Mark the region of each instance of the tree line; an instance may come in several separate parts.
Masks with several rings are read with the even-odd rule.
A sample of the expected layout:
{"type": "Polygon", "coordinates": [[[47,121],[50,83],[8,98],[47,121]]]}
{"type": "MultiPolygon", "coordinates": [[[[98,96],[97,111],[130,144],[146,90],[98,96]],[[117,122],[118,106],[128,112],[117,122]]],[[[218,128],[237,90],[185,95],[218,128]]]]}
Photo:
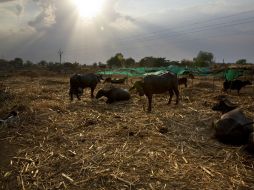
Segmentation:
{"type": "MultiPolygon", "coordinates": [[[[197,56],[198,57],[193,58],[193,60],[188,60],[184,59],[180,61],[174,61],[168,60],[164,57],[156,57],[150,56],[142,58],[141,60],[137,62],[132,58],[124,58],[123,54],[121,53],[117,53],[113,56],[107,60],[106,64],[103,65],[106,67],[112,68],[117,67],[166,67],[170,65],[189,66],[193,66],[206,67],[214,63],[214,57],[212,53],[208,52],[200,51],[197,56]]],[[[93,64],[97,66],[99,65],[100,67],[100,64],[95,63],[93,64]]]]}
{"type": "Polygon", "coordinates": [[[68,62],[61,63],[55,62],[48,62],[44,60],[41,61],[37,63],[34,63],[28,60],[24,62],[22,58],[16,58],[12,60],[10,60],[0,59],[0,70],[3,71],[10,71],[8,72],[19,70],[29,69],[38,70],[36,69],[42,70],[40,69],[56,72],[67,73],[68,71],[72,71],[79,70],[83,67],[85,67],[85,65],[82,65],[76,62],[72,63],[68,62]]]}
{"type": "MultiPolygon", "coordinates": [[[[89,65],[82,64],[75,62],[74,63],[68,62],[61,63],[55,62],[48,62],[44,60],[37,63],[36,64],[30,61],[25,61],[21,58],[17,58],[10,60],[0,59],[0,70],[4,71],[8,70],[9,71],[13,70],[30,68],[39,69],[45,69],[50,71],[66,73],[69,71],[77,71],[81,69],[86,67],[105,68],[131,67],[165,67],[170,65],[187,66],[192,66],[205,67],[210,66],[215,62],[213,53],[209,52],[201,51],[197,55],[193,60],[188,60],[184,59],[180,61],[170,61],[163,57],[155,57],[151,56],[142,58],[139,62],[130,57],[126,59],[122,53],[117,53],[106,61],[106,63],[102,63],[100,62],[89,65]]],[[[236,64],[247,64],[247,59],[240,59],[236,61],[236,64]]]]}

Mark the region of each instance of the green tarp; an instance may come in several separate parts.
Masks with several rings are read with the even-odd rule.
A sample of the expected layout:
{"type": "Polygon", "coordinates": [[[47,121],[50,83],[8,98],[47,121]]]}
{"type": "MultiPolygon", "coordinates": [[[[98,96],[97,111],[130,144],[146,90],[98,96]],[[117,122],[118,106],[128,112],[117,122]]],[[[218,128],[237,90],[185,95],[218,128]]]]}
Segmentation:
{"type": "Polygon", "coordinates": [[[158,74],[170,71],[178,75],[183,75],[187,74],[192,73],[195,75],[207,75],[211,73],[210,69],[208,68],[196,68],[184,67],[169,65],[171,66],[165,67],[147,67],[129,68],[120,68],[108,70],[101,71],[97,72],[98,74],[111,75],[118,75],[137,76],[143,76],[151,74],[158,74]]]}
{"type": "Polygon", "coordinates": [[[243,75],[243,71],[242,70],[234,69],[227,69],[229,70],[225,71],[224,75],[226,80],[230,81],[235,79],[238,78],[238,77],[243,75]]]}
{"type": "Polygon", "coordinates": [[[124,75],[132,77],[133,76],[140,77],[145,76],[151,74],[159,75],[168,71],[170,71],[180,76],[181,75],[186,75],[190,73],[191,73],[197,76],[208,76],[223,77],[227,80],[233,80],[244,74],[242,69],[230,69],[218,71],[213,72],[210,68],[206,67],[189,67],[185,66],[181,67],[179,66],[171,65],[167,67],[148,67],[128,68],[119,68],[108,70],[101,71],[97,72],[98,74],[111,75],[124,75]]]}

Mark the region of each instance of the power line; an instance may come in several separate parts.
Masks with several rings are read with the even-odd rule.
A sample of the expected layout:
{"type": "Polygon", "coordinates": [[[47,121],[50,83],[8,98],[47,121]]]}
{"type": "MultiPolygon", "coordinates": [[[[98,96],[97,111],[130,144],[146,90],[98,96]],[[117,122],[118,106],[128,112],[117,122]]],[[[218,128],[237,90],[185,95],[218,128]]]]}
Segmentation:
{"type": "MultiPolygon", "coordinates": [[[[136,39],[134,40],[137,40],[135,44],[134,42],[133,45],[131,45],[127,46],[127,49],[130,48],[134,49],[133,48],[133,46],[137,43],[149,42],[155,40],[163,38],[163,39],[168,40],[175,40],[180,38],[178,37],[181,37],[186,34],[190,34],[197,33],[204,31],[211,30],[211,29],[224,28],[231,27],[243,24],[251,23],[254,22],[254,17],[249,17],[251,18],[243,19],[239,19],[232,22],[226,22],[214,24],[207,25],[194,28],[190,28],[193,30],[185,30],[175,31],[179,33],[177,33],[165,36],[155,36],[147,37],[136,39]],[[151,38],[152,37],[154,38],[151,38]]],[[[119,46],[124,46],[126,47],[125,43],[121,43],[121,41],[119,46]]],[[[84,51],[88,50],[88,47],[87,47],[82,50],[84,51]]],[[[78,49],[74,50],[77,51],[77,50],[78,49]]],[[[142,46],[145,47],[147,46],[142,46]]],[[[80,51],[82,51],[81,49],[80,51]]],[[[135,47],[134,48],[135,50],[135,47]]]]}
{"type": "MultiPolygon", "coordinates": [[[[133,50],[139,47],[132,47],[138,44],[135,44],[138,43],[145,43],[158,39],[162,38],[166,40],[176,40],[183,36],[183,35],[188,34],[198,33],[204,31],[220,28],[224,28],[231,27],[243,24],[251,23],[254,22],[254,17],[246,17],[248,18],[244,18],[232,20],[225,22],[225,21],[220,23],[201,25],[196,27],[192,27],[188,29],[176,30],[173,27],[172,29],[176,33],[164,36],[152,35],[141,38],[134,39],[132,40],[137,40],[135,41],[137,42],[126,47],[126,43],[121,43],[121,41],[117,49],[121,49],[119,46],[125,46],[124,51],[125,49],[125,51],[129,49],[133,50]]],[[[84,54],[88,54],[88,53],[84,51],[90,50],[88,46],[82,49],[78,50],[79,49],[75,48],[75,52],[80,51],[82,51],[83,56],[84,54]]],[[[241,14],[240,13],[229,16],[225,16],[222,18],[228,18],[234,16],[241,14]]],[[[154,45],[144,45],[142,44],[142,47],[154,47],[154,45]]],[[[206,21],[202,22],[203,23],[207,23],[207,19],[206,21]]],[[[253,12],[254,10],[250,11],[247,12],[253,12]]],[[[196,26],[197,24],[199,22],[196,22],[196,26]]],[[[213,20],[215,19],[211,19],[209,20],[213,20]]],[[[167,31],[169,30],[165,30],[163,31],[167,31]]],[[[246,12],[241,13],[245,13],[246,15],[246,12]]],[[[182,40],[179,41],[183,41],[183,38],[182,40]]],[[[182,27],[183,28],[187,26],[182,27]]],[[[131,39],[128,40],[131,41],[131,39]]],[[[70,48],[69,51],[71,51],[70,48]]]]}
{"type": "MultiPolygon", "coordinates": [[[[210,29],[225,28],[231,26],[236,26],[242,24],[250,23],[254,21],[254,17],[249,17],[251,18],[236,20],[238,22],[232,21],[233,22],[228,22],[213,24],[208,25],[204,26],[202,26],[194,28],[194,27],[187,30],[173,31],[176,33],[164,36],[153,36],[136,39],[131,39],[134,40],[138,40],[138,42],[146,41],[150,41],[162,38],[167,39],[174,37],[178,37],[183,35],[186,34],[194,33],[199,32],[205,31],[210,29]],[[240,23],[239,21],[241,21],[240,23]]],[[[129,41],[131,41],[130,39],[129,41]]]]}
{"type": "MultiPolygon", "coordinates": [[[[212,19],[204,20],[206,21],[195,22],[188,24],[192,26],[194,25],[198,25],[204,23],[210,22],[211,21],[215,21],[222,20],[227,18],[236,17],[234,16],[244,15],[250,13],[254,13],[254,10],[247,10],[249,11],[244,11],[242,12],[229,15],[218,17],[212,19]]],[[[168,30],[172,30],[172,28],[170,27],[166,27],[165,29],[161,30],[159,30],[147,33],[148,35],[166,32],[168,32],[168,30]]],[[[135,34],[137,35],[132,35],[128,37],[117,39],[121,41],[122,40],[124,41],[134,37],[137,36],[144,36],[144,34],[135,34]]],[[[176,27],[179,28],[183,28],[181,27],[176,27]]],[[[184,25],[187,26],[188,26],[188,25],[184,25]]]]}
{"type": "MultiPolygon", "coordinates": [[[[231,27],[234,26],[244,24],[250,23],[254,22],[254,20],[250,20],[252,21],[248,21],[239,23],[230,24],[222,26],[224,27],[220,26],[217,26],[213,28],[199,29],[200,30],[190,31],[185,33],[177,34],[174,36],[173,36],[166,38],[162,37],[154,38],[146,40],[138,41],[140,43],[148,42],[159,39],[159,38],[163,38],[164,42],[167,40],[177,40],[177,42],[186,41],[186,39],[180,39],[179,37],[183,36],[185,34],[197,33],[200,32],[212,29],[221,28],[231,27]]],[[[134,45],[125,46],[124,50],[126,51],[127,50],[132,50],[138,48],[136,47],[132,47],[136,44],[132,44],[134,45]]],[[[151,46],[155,46],[153,45],[149,45],[151,44],[144,45],[143,43],[142,48],[151,46]]],[[[217,35],[212,35],[209,37],[213,36],[211,37],[221,36],[221,34],[217,35]]]]}

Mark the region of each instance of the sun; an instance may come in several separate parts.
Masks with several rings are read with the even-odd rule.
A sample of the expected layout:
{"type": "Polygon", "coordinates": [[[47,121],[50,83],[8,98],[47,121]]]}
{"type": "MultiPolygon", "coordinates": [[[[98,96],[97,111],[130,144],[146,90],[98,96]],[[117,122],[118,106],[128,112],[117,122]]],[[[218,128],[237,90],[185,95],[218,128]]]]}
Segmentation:
{"type": "Polygon", "coordinates": [[[78,11],[80,16],[83,18],[92,18],[97,16],[100,12],[102,8],[104,0],[73,0],[75,5],[76,5],[78,11]]]}

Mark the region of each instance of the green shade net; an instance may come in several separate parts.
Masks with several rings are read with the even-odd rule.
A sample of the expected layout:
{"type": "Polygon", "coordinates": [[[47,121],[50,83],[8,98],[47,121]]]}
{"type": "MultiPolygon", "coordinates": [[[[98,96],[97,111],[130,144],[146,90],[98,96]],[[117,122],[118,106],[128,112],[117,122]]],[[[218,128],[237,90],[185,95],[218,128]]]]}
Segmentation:
{"type": "Polygon", "coordinates": [[[242,70],[232,69],[227,69],[229,70],[225,71],[224,75],[226,80],[230,81],[235,79],[238,78],[238,77],[243,75],[243,71],[242,70]]]}
{"type": "Polygon", "coordinates": [[[97,72],[97,74],[110,75],[126,75],[131,77],[132,76],[143,76],[151,74],[159,75],[168,71],[172,72],[178,75],[185,75],[191,73],[195,75],[197,75],[204,76],[209,75],[212,73],[210,69],[211,68],[200,68],[194,67],[196,68],[188,67],[183,67],[171,65],[167,67],[148,67],[128,68],[119,68],[101,71],[97,72]]]}

